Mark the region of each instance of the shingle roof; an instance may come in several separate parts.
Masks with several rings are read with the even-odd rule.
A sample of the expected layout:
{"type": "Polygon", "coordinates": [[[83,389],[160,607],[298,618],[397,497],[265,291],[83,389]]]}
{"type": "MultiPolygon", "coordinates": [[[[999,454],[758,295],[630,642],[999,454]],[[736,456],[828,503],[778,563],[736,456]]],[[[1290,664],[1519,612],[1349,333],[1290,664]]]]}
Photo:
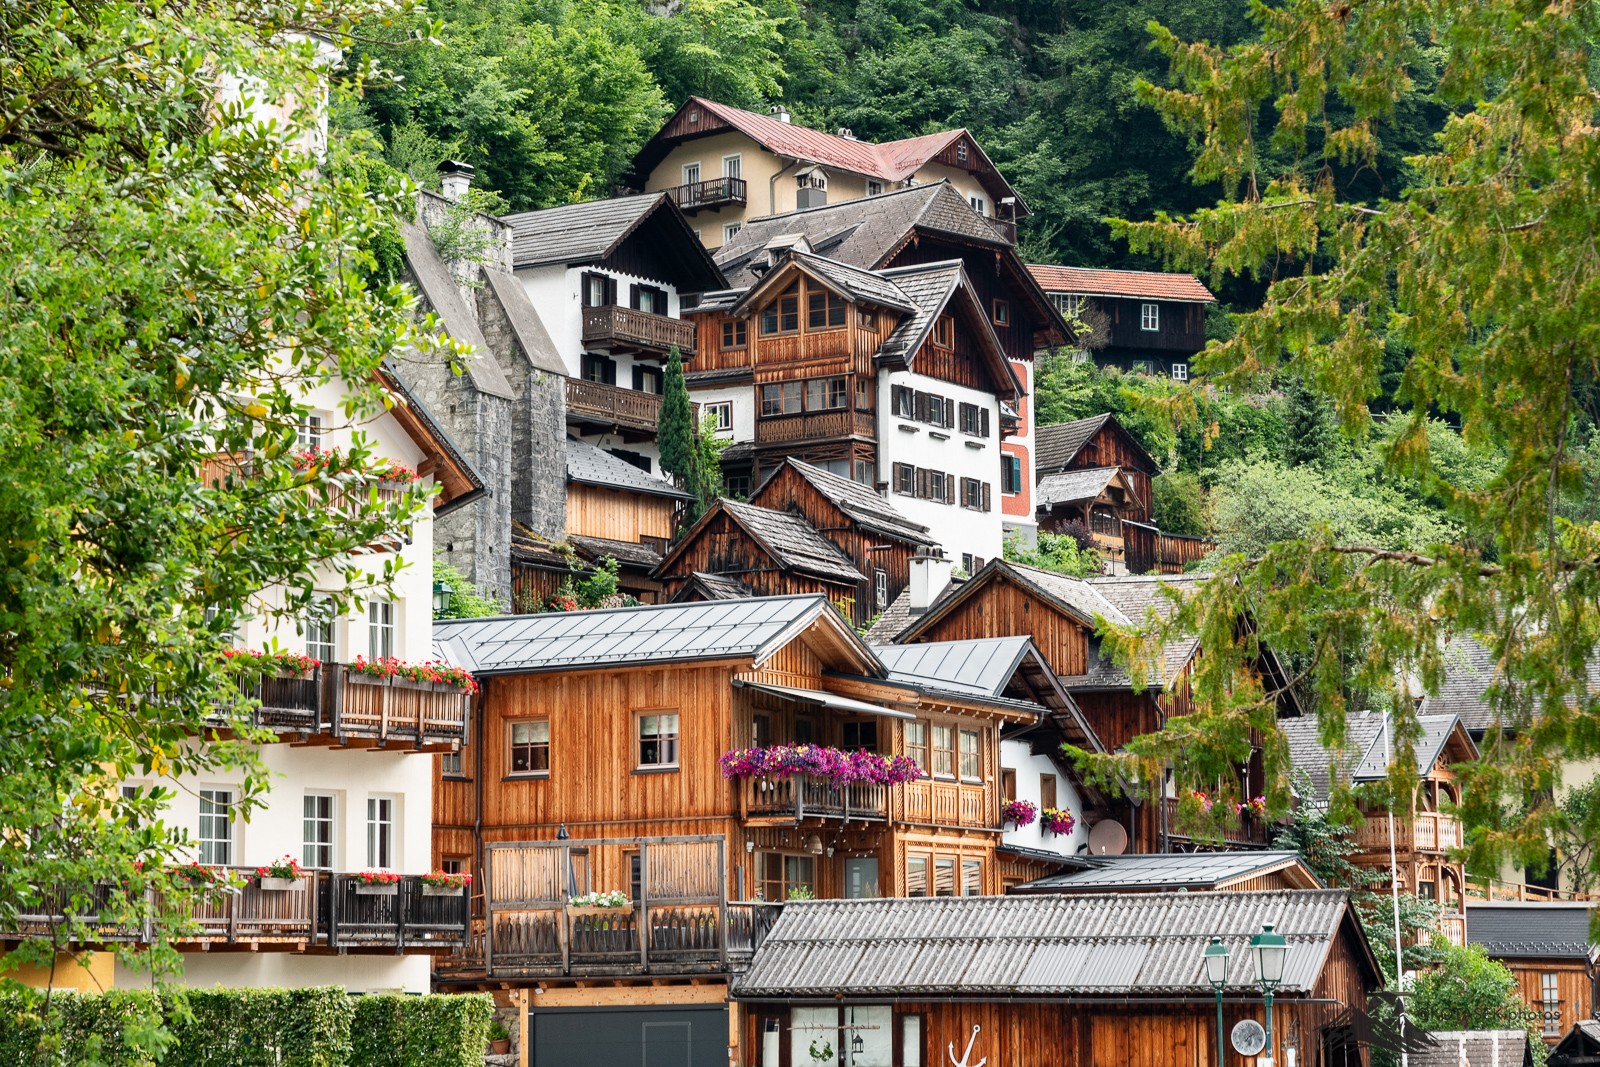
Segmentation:
{"type": "Polygon", "coordinates": [[[1059,505],[1097,499],[1111,481],[1119,475],[1120,467],[1101,467],[1049,475],[1039,480],[1035,496],[1037,505],[1047,508],[1059,505]]]}
{"type": "Polygon", "coordinates": [[[1037,264],[1028,264],[1028,270],[1046,292],[1129,297],[1207,303],[1215,302],[1215,297],[1193,274],[1079,268],[1037,264]]]}
{"type": "Polygon", "coordinates": [[[734,981],[733,996],[743,999],[934,995],[979,998],[1069,994],[1114,996],[1211,995],[1201,953],[1214,935],[1230,948],[1228,986],[1240,991],[1254,990],[1254,969],[1247,942],[1270,922],[1289,942],[1280,993],[1303,994],[1311,992],[1332,942],[1348,919],[1344,893],[1330,890],[1302,891],[872,899],[792,902],[787,904],[747,972],[734,981]]]}
{"type": "MultiPolygon", "coordinates": [[[[697,587],[705,600],[731,600],[747,598],[753,596],[753,591],[741,581],[731,577],[703,572],[693,572],[686,588],[697,587]]],[[[679,600],[688,598],[680,596],[679,600]]]]}
{"type": "MultiPolygon", "coordinates": [[[[1346,721],[1346,742],[1351,753],[1336,761],[1333,753],[1323,746],[1318,735],[1318,723],[1315,716],[1280,720],[1279,725],[1288,743],[1291,765],[1309,779],[1315,797],[1326,797],[1332,784],[1329,775],[1330,763],[1335,763],[1351,784],[1387,778],[1387,762],[1384,755],[1384,717],[1368,713],[1349,716],[1346,721]]],[[[1453,715],[1424,715],[1417,718],[1423,734],[1414,745],[1418,776],[1427,775],[1442,755],[1459,720],[1453,715]]]]}
{"type": "Polygon", "coordinates": [[[820,256],[791,250],[790,254],[796,262],[817,275],[825,282],[851,300],[867,302],[905,312],[913,311],[913,304],[907,294],[884,274],[820,256]]]}
{"type": "MultiPolygon", "coordinates": [[[[1082,580],[1115,609],[1115,615],[1106,615],[1108,621],[1127,620],[1120,625],[1142,626],[1151,613],[1162,619],[1169,617],[1175,608],[1173,601],[1161,592],[1166,587],[1186,594],[1211,576],[1202,574],[1186,575],[1157,575],[1093,577],[1082,580]]],[[[1163,648],[1159,682],[1164,685],[1175,679],[1193,656],[1198,644],[1198,635],[1180,634],[1167,641],[1163,648]]],[[[1131,675],[1103,656],[1092,666],[1088,676],[1081,682],[1067,682],[1102,687],[1124,687],[1132,684],[1131,675]]]]}
{"type": "Polygon", "coordinates": [[[890,680],[914,684],[929,683],[946,690],[987,697],[1002,697],[1031,641],[1028,636],[986,638],[908,645],[873,645],[874,651],[888,670],[890,680]]]}
{"type": "Polygon", "coordinates": [[[1595,948],[1590,939],[1590,919],[1592,904],[1580,902],[1490,902],[1469,900],[1465,904],[1468,943],[1481,946],[1493,958],[1561,958],[1588,959],[1594,954],[1595,948]]]}
{"type": "Polygon", "coordinates": [[[865,582],[864,578],[851,561],[839,548],[825,538],[802,516],[792,512],[776,510],[722,498],[718,504],[767,548],[781,566],[798,570],[822,578],[850,583],[865,582]]]}
{"type": "Polygon", "coordinates": [[[1444,667],[1444,680],[1438,695],[1425,695],[1419,710],[1431,714],[1456,714],[1469,730],[1484,731],[1496,721],[1497,714],[1484,698],[1484,693],[1498,674],[1495,656],[1480,642],[1469,635],[1462,634],[1457,636],[1443,649],[1444,667]]]}
{"type": "MultiPolygon", "coordinates": [[[[435,654],[439,658],[479,674],[523,673],[648,663],[652,664],[760,656],[815,619],[837,620],[837,614],[822,595],[808,594],[705,603],[683,603],[598,610],[436,621],[433,628],[435,654]]],[[[863,644],[862,659],[876,664],[863,644]]],[[[849,629],[839,622],[841,634],[849,629]]]]}
{"type": "Polygon", "coordinates": [[[1107,413],[1069,422],[1037,426],[1035,432],[1036,480],[1069,468],[1087,443],[1109,422],[1121,431],[1145,459],[1151,473],[1159,471],[1159,466],[1140,444],[1112,414],[1107,413]]]}
{"type": "MultiPolygon", "coordinates": [[[[1091,868],[1043,877],[1016,887],[1011,892],[1025,894],[1052,892],[1110,892],[1132,890],[1212,889],[1242,879],[1297,865],[1303,866],[1298,853],[1291,850],[1150,854],[1093,857],[1091,868]]],[[[1318,884],[1315,874],[1304,868],[1304,875],[1318,884]]]]}
{"type": "Polygon", "coordinates": [[[457,341],[472,346],[472,352],[459,359],[470,381],[483,392],[506,399],[514,399],[514,393],[492,350],[481,332],[476,314],[467,308],[453,277],[424,228],[416,224],[401,222],[400,230],[408,266],[424,298],[438,316],[446,334],[457,341]]]}
{"type": "MultiPolygon", "coordinates": [[[[819,492],[859,525],[869,531],[918,545],[935,545],[927,526],[908,519],[895,509],[891,503],[867,486],[790,457],[785,462],[819,492]]],[[[762,493],[758,490],[752,502],[760,503],[762,493]]],[[[771,484],[770,479],[763,487],[771,484]]]]}
{"type": "Polygon", "coordinates": [[[618,458],[589,442],[570,437],[567,441],[567,477],[570,481],[628,492],[635,492],[686,500],[693,499],[692,495],[624,460],[618,458]]]}
{"type": "Polygon", "coordinates": [[[1408,1053],[1410,1067],[1526,1067],[1531,1067],[1532,1057],[1528,1032],[1524,1030],[1475,1030],[1471,1031],[1429,1031],[1425,1034],[1434,1047],[1408,1053]]]}
{"type": "Polygon", "coordinates": [[[513,227],[513,265],[518,268],[553,263],[576,263],[603,259],[653,211],[671,199],[659,192],[566,205],[505,216],[503,220],[513,227]]]}
{"type": "Polygon", "coordinates": [[[916,309],[897,324],[875,354],[878,360],[901,361],[913,358],[952,296],[964,280],[964,267],[960,261],[944,261],[936,263],[884,270],[883,276],[894,279],[916,309]]]}
{"type": "Polygon", "coordinates": [[[585,535],[567,534],[567,540],[586,560],[597,561],[612,556],[622,565],[653,570],[661,561],[661,554],[652,545],[585,535]]]}

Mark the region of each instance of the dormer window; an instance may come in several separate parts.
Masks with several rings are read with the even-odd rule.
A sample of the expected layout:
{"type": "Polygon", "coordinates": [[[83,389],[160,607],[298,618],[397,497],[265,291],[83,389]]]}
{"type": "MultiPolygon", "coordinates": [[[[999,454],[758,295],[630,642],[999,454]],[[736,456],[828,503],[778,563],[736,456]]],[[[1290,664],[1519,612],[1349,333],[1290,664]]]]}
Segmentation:
{"type": "Polygon", "coordinates": [[[808,312],[807,329],[812,331],[844,327],[846,321],[846,306],[843,300],[834,293],[824,290],[817,290],[808,292],[808,312]]]}

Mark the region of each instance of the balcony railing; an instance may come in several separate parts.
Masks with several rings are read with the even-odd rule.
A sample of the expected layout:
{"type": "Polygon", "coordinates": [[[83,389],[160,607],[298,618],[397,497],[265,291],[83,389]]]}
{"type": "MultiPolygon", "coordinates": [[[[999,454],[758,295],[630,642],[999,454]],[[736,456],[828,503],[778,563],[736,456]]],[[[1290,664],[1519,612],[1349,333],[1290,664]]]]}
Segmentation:
{"type": "Polygon", "coordinates": [[[872,413],[841,409],[830,411],[760,417],[756,423],[756,443],[766,444],[853,436],[871,438],[877,436],[872,413]]]}
{"type": "MultiPolygon", "coordinates": [[[[370,892],[361,891],[355,875],[310,870],[287,888],[266,888],[251,867],[226,867],[236,885],[211,891],[195,901],[183,919],[185,928],[172,935],[179,945],[249,944],[255,947],[278,944],[298,951],[314,945],[340,949],[460,949],[468,943],[469,902],[464,891],[434,895],[415,876],[405,876],[396,885],[370,892]]],[[[37,907],[19,914],[13,933],[23,938],[47,936],[66,922],[65,894],[52,894],[37,907]]],[[[157,910],[153,894],[137,904],[142,917],[138,922],[95,929],[95,942],[154,942],[157,910]]],[[[90,896],[104,908],[112,890],[100,885],[90,896]]],[[[94,915],[74,911],[80,920],[94,925],[94,915]]]]}
{"type": "Polygon", "coordinates": [[[684,358],[693,356],[696,342],[696,327],[694,323],[660,314],[612,305],[583,308],[582,338],[586,347],[598,350],[625,349],[665,358],[672,347],[677,347],[684,358]]]}
{"type": "Polygon", "coordinates": [[[1444,914],[1439,917],[1438,924],[1439,931],[1451,945],[1460,947],[1466,945],[1466,920],[1463,914],[1444,914]]]}
{"type": "Polygon", "coordinates": [[[747,185],[744,179],[724,177],[709,180],[685,184],[667,190],[669,196],[688,214],[699,210],[733,205],[742,206],[746,205],[747,185]]]}
{"type": "Polygon", "coordinates": [[[245,692],[259,701],[255,716],[256,725],[284,733],[326,734],[346,743],[354,740],[403,741],[421,747],[454,746],[465,739],[471,699],[470,694],[453,685],[363,675],[342,664],[318,666],[310,676],[278,675],[263,678],[245,692]]]}
{"type": "Polygon", "coordinates": [[[999,828],[998,811],[991,812],[992,792],[987,785],[930,779],[923,779],[900,786],[903,816],[907,821],[940,825],[979,828],[999,828]]]}
{"type": "MultiPolygon", "coordinates": [[[[1443,852],[1460,847],[1462,843],[1461,823],[1454,816],[1437,813],[1417,812],[1408,820],[1397,814],[1394,822],[1396,851],[1413,851],[1443,852]]],[[[1355,830],[1355,842],[1362,851],[1386,851],[1389,846],[1389,819],[1382,812],[1374,812],[1355,830]]]]}
{"type": "Polygon", "coordinates": [[[538,977],[637,974],[724,973],[748,960],[770,929],[778,908],[757,902],[731,902],[726,899],[726,840],[720,836],[494,844],[488,847],[482,965],[465,953],[442,964],[442,970],[455,974],[479,973],[492,977],[538,977]],[[639,876],[637,897],[620,909],[573,909],[569,897],[590,887],[579,882],[579,872],[618,869],[611,861],[636,852],[639,876]]]}
{"type": "Polygon", "coordinates": [[[567,379],[567,418],[569,422],[582,425],[597,425],[638,431],[653,434],[658,431],[662,398],[653,393],[578,379],[567,379]]]}
{"type": "Polygon", "coordinates": [[[887,818],[889,786],[867,782],[852,782],[836,789],[828,779],[812,775],[794,775],[779,778],[744,778],[737,782],[741,815],[746,820],[769,818],[798,821],[808,818],[839,819],[846,822],[856,819],[882,820],[887,818]]]}
{"type": "MultiPolygon", "coordinates": [[[[1237,825],[1225,825],[1221,831],[1221,839],[1227,843],[1251,846],[1265,846],[1268,838],[1268,826],[1264,819],[1247,814],[1239,816],[1237,825]]],[[[1188,833],[1180,829],[1177,816],[1179,804],[1178,798],[1165,799],[1165,825],[1169,836],[1186,840],[1192,839],[1188,833]]]]}

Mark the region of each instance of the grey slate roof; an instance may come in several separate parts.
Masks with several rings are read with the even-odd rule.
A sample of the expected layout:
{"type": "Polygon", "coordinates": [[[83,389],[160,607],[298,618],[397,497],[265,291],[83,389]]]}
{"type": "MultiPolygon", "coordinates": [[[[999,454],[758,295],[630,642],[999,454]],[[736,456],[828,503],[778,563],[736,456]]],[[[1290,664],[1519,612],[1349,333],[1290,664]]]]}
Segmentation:
{"type": "Polygon", "coordinates": [[[1581,960],[1592,958],[1596,950],[1590,939],[1590,919],[1592,904],[1580,902],[1493,902],[1468,900],[1465,904],[1468,943],[1482,946],[1488,955],[1495,958],[1557,958],[1581,960]]]}
{"type": "Polygon", "coordinates": [[[1138,442],[1112,414],[1107,413],[1069,422],[1037,426],[1035,432],[1036,479],[1059,472],[1068,467],[1084,447],[1109,421],[1123,431],[1144,456],[1152,472],[1160,468],[1138,442]]]}
{"type": "Polygon", "coordinates": [[[436,621],[433,628],[435,656],[478,674],[525,673],[632,664],[655,664],[739,657],[756,657],[780,645],[812,621],[834,611],[823,596],[811,594],[704,603],[680,603],[599,610],[436,621]]]}
{"type": "Polygon", "coordinates": [[[797,263],[815,273],[849,299],[856,301],[864,301],[905,312],[913,311],[913,305],[907,294],[885,275],[825,257],[796,251],[789,253],[797,263]]]}
{"type": "Polygon", "coordinates": [[[1484,731],[1496,721],[1496,713],[1484,698],[1484,693],[1495,679],[1497,668],[1494,656],[1484,645],[1469,635],[1462,634],[1456,636],[1444,650],[1445,676],[1439,694],[1424,696],[1420,711],[1432,714],[1456,714],[1468,730],[1484,731]]]}
{"type": "Polygon", "coordinates": [[[693,495],[679,489],[666,480],[645,472],[638,467],[614,456],[593,444],[576,438],[568,438],[567,443],[567,477],[569,481],[629,492],[635,492],[686,500],[691,499],[693,495]]]}
{"type": "Polygon", "coordinates": [[[513,227],[512,252],[513,265],[518,268],[555,263],[582,263],[603,259],[668,197],[665,193],[658,192],[566,205],[505,216],[504,221],[513,227]]]}
{"type": "Polygon", "coordinates": [[[652,545],[585,535],[568,534],[566,539],[585,559],[596,561],[612,556],[622,565],[652,570],[660,563],[661,555],[652,545]]]}
{"type": "MultiPolygon", "coordinates": [[[[1346,720],[1346,738],[1350,751],[1336,764],[1351,784],[1387,778],[1387,765],[1384,755],[1384,718],[1377,714],[1352,714],[1346,720]]],[[[1323,746],[1318,736],[1318,724],[1314,715],[1280,720],[1279,726],[1287,739],[1291,765],[1309,779],[1315,797],[1327,797],[1332,783],[1328,772],[1335,755],[1323,746]]],[[[1417,718],[1423,734],[1414,745],[1418,776],[1426,776],[1441,756],[1458,720],[1454,715],[1424,715],[1417,718]]]]}
{"type": "Polygon", "coordinates": [[[875,356],[879,361],[903,362],[912,358],[919,349],[965,276],[963,263],[957,260],[884,270],[883,275],[894,280],[909,299],[914,309],[912,313],[900,321],[879,348],[875,356]]]}
{"type": "MultiPolygon", "coordinates": [[[[1300,863],[1298,852],[1288,850],[1121,855],[1091,857],[1091,868],[1043,877],[1016,887],[1011,892],[1019,894],[1097,892],[1148,890],[1210,889],[1300,863]]],[[[1317,881],[1313,872],[1305,870],[1312,880],[1317,881]]]]}
{"type": "Polygon", "coordinates": [[[930,536],[928,527],[905,518],[890,502],[867,486],[790,457],[785,461],[814,488],[864,529],[918,545],[933,545],[937,543],[930,536]]]}
{"type": "MultiPolygon", "coordinates": [[[[746,598],[753,596],[753,591],[741,581],[731,577],[703,572],[694,572],[685,588],[696,587],[706,600],[730,600],[746,598]]],[[[677,599],[685,599],[681,596],[677,599]]]]}
{"type": "Polygon", "coordinates": [[[424,228],[416,224],[403,222],[399,226],[405,249],[407,264],[424,298],[438,316],[448,336],[472,347],[472,352],[460,358],[468,378],[482,392],[506,399],[514,399],[514,393],[504,373],[482,333],[476,315],[468,309],[450,272],[424,228]]]}
{"type": "Polygon", "coordinates": [[[853,583],[866,581],[850,560],[837,546],[825,538],[802,516],[792,512],[774,510],[723,498],[719,504],[769,550],[780,565],[831,580],[853,583]]]}
{"type": "MultiPolygon", "coordinates": [[[[1117,621],[1122,625],[1139,625],[1145,622],[1150,612],[1163,619],[1169,617],[1174,608],[1172,601],[1160,591],[1166,586],[1186,594],[1211,576],[1194,574],[1190,575],[1157,575],[1093,577],[1082,580],[1114,608],[1116,614],[1106,614],[1107,621],[1117,621]]],[[[1192,635],[1177,635],[1163,646],[1159,681],[1164,684],[1175,679],[1192,657],[1198,645],[1198,636],[1192,635]]],[[[1116,666],[1109,658],[1101,657],[1091,667],[1089,673],[1083,680],[1070,683],[1104,687],[1124,687],[1132,684],[1130,673],[1116,666]]]]}
{"type": "Polygon", "coordinates": [[[1035,995],[1095,995],[1114,996],[1211,995],[1201,953],[1214,934],[1231,950],[1228,986],[1241,992],[1255,989],[1248,940],[1270,921],[1289,941],[1281,993],[1306,994],[1313,988],[1329,948],[1348,918],[1344,893],[1330,890],[1300,891],[872,899],[792,902],[786,905],[748,971],[734,981],[735,999],[915,996],[948,996],[980,999],[1035,995]]]}
{"type": "Polygon", "coordinates": [[[948,691],[993,698],[1002,697],[1032,639],[1025,636],[975,639],[907,645],[873,645],[873,650],[889,671],[889,680],[918,684],[929,684],[948,691]]]}
{"type": "Polygon", "coordinates": [[[1036,505],[1048,508],[1058,505],[1097,499],[1111,481],[1119,475],[1120,467],[1101,467],[1049,475],[1040,479],[1035,493],[1036,505]]]}
{"type": "Polygon", "coordinates": [[[532,366],[539,371],[564,377],[568,371],[548,332],[528,297],[526,289],[514,275],[496,268],[485,266],[484,271],[489,284],[489,288],[506,312],[517,340],[532,366]]]}
{"type": "Polygon", "coordinates": [[[1474,1030],[1470,1031],[1428,1031],[1427,1036],[1435,1047],[1409,1053],[1409,1064],[1413,1067],[1526,1067],[1532,1067],[1532,1055],[1527,1030],[1474,1030]]]}

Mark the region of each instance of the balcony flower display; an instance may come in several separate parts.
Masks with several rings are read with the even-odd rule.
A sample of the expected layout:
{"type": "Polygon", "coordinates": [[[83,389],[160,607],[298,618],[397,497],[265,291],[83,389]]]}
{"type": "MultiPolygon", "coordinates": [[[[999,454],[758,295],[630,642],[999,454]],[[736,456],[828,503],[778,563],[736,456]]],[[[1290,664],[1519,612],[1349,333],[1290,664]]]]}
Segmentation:
{"type": "Polygon", "coordinates": [[[284,891],[297,888],[302,885],[304,871],[296,859],[288,854],[256,869],[258,886],[264,891],[284,891]]]}
{"type": "Polygon", "coordinates": [[[1235,803],[1235,809],[1237,814],[1259,817],[1265,817],[1269,811],[1265,796],[1257,796],[1244,801],[1235,803]]]}
{"type": "Polygon", "coordinates": [[[396,885],[402,881],[402,875],[393,872],[373,870],[366,870],[352,876],[358,884],[372,886],[391,886],[396,885]]]}
{"type": "Polygon", "coordinates": [[[408,484],[419,479],[416,470],[387,459],[373,459],[358,461],[338,448],[313,447],[292,453],[289,457],[290,467],[298,472],[322,468],[333,474],[358,473],[382,482],[408,484]]]}
{"type": "Polygon", "coordinates": [[[918,780],[926,775],[913,759],[903,756],[888,756],[863,751],[847,752],[828,746],[805,744],[794,744],[731,750],[721,757],[720,764],[725,779],[778,778],[802,775],[826,778],[835,789],[857,782],[887,785],[897,785],[918,780]]]}
{"type": "Polygon", "coordinates": [[[460,890],[471,884],[471,875],[464,873],[453,873],[439,870],[420,875],[420,880],[424,886],[452,890],[460,890]]]}
{"type": "Polygon", "coordinates": [[[1075,818],[1068,809],[1045,808],[1041,813],[1041,825],[1044,830],[1054,835],[1063,836],[1070,834],[1075,826],[1075,818]]]}
{"type": "Polygon", "coordinates": [[[1036,806],[1030,801],[1024,800],[1009,800],[1003,803],[1001,813],[1003,822],[1014,824],[1018,829],[1034,824],[1038,814],[1036,806]]]}
{"type": "Polygon", "coordinates": [[[572,897],[568,900],[568,907],[579,908],[621,909],[631,906],[631,899],[625,891],[618,890],[596,891],[572,897]]]}
{"type": "Polygon", "coordinates": [[[203,864],[198,861],[192,861],[174,869],[172,873],[194,885],[225,886],[235,885],[232,873],[226,868],[203,864]]]}
{"type": "Polygon", "coordinates": [[[304,677],[311,675],[321,664],[316,658],[300,653],[246,649],[224,649],[221,653],[224,663],[242,673],[267,675],[276,674],[304,677]]]}
{"type": "Polygon", "coordinates": [[[1191,790],[1190,795],[1190,799],[1204,811],[1209,813],[1213,808],[1215,802],[1207,793],[1201,790],[1191,790]]]}
{"type": "Polygon", "coordinates": [[[477,694],[479,687],[473,676],[464,669],[437,661],[413,664],[389,657],[371,661],[359,656],[348,667],[353,673],[376,678],[401,678],[412,681],[449,685],[471,694],[477,694]]]}

